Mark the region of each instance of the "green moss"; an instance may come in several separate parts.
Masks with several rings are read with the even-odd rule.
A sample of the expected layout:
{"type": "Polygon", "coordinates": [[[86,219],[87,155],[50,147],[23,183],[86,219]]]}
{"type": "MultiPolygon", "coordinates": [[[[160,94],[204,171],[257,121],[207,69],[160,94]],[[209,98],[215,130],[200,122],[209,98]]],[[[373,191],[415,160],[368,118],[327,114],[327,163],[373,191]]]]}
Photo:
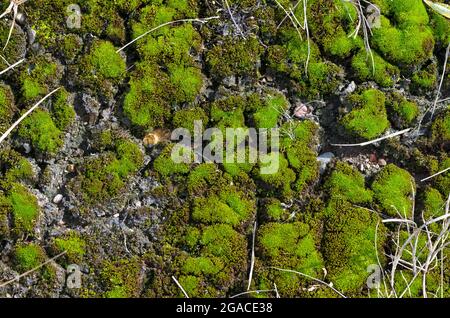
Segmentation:
{"type": "Polygon", "coordinates": [[[318,125],[314,122],[310,120],[304,120],[306,121],[297,122],[291,121],[284,123],[281,127],[280,137],[281,137],[280,143],[281,147],[286,149],[292,147],[299,142],[303,143],[307,145],[311,145],[315,143],[315,139],[318,129],[318,125]]]}
{"type": "Polygon", "coordinates": [[[61,131],[56,126],[49,112],[41,109],[36,109],[33,113],[22,121],[18,131],[19,136],[29,141],[36,150],[40,152],[52,154],[56,153],[63,142],[61,138],[61,131]]]}
{"type": "Polygon", "coordinates": [[[238,96],[233,96],[233,95],[226,98],[220,99],[216,101],[211,105],[211,109],[210,113],[211,119],[219,129],[221,129],[224,134],[225,132],[225,128],[241,128],[245,127],[245,121],[244,112],[246,100],[245,98],[238,96]]]}
{"type": "Polygon", "coordinates": [[[270,198],[265,204],[263,209],[265,217],[270,220],[273,221],[277,221],[281,220],[284,215],[285,217],[287,213],[283,208],[280,201],[279,200],[274,198],[270,198]]]}
{"type": "Polygon", "coordinates": [[[206,256],[213,256],[221,258],[225,263],[230,261],[230,265],[240,264],[245,261],[246,249],[246,242],[244,236],[235,231],[230,225],[224,224],[219,224],[206,227],[203,232],[199,243],[202,245],[202,254],[206,256]]]}
{"type": "MultiPolygon", "coordinates": [[[[11,64],[25,57],[26,50],[27,44],[27,38],[26,33],[22,31],[22,29],[15,27],[12,32],[8,45],[4,48],[6,44],[9,34],[11,27],[11,15],[7,15],[0,23],[0,45],[2,49],[2,55],[11,64]]],[[[0,59],[0,69],[2,70],[6,69],[9,65],[2,59],[0,59]]],[[[3,13],[6,8],[4,8],[0,11],[3,13]]]]}
{"type": "Polygon", "coordinates": [[[19,270],[24,272],[33,269],[38,266],[45,262],[46,257],[43,249],[37,244],[30,243],[28,244],[20,244],[15,248],[14,255],[15,262],[18,269],[19,270]]]}
{"type": "MultiPolygon", "coordinates": [[[[436,177],[435,178],[434,183],[435,181],[435,186],[441,193],[444,197],[448,196],[448,190],[450,187],[450,171],[448,171],[436,177]]],[[[438,169],[430,171],[433,173],[436,173],[444,170],[450,167],[450,158],[446,158],[446,159],[442,161],[439,165],[438,169]]]]}
{"type": "Polygon", "coordinates": [[[27,189],[20,185],[14,185],[9,194],[9,198],[11,205],[13,220],[14,228],[20,233],[27,233],[32,232],[34,226],[38,218],[40,209],[39,208],[36,197],[30,193],[27,189]]]}
{"type": "Polygon", "coordinates": [[[65,130],[74,122],[76,114],[73,105],[69,101],[69,93],[64,89],[57,92],[54,96],[52,105],[51,110],[51,115],[54,122],[56,126],[59,130],[65,130]]]}
{"type": "Polygon", "coordinates": [[[193,194],[203,192],[215,184],[219,176],[218,175],[217,168],[214,164],[207,163],[201,164],[196,167],[190,173],[187,180],[187,187],[189,192],[193,194]]]}
{"type": "Polygon", "coordinates": [[[348,201],[354,204],[366,204],[372,202],[372,195],[371,191],[366,189],[364,177],[354,168],[346,163],[342,162],[338,162],[330,176],[326,181],[324,186],[330,197],[337,199],[337,198],[348,201]]]}
{"type": "Polygon", "coordinates": [[[263,225],[258,232],[258,241],[263,257],[267,258],[272,266],[293,269],[314,277],[318,275],[323,266],[323,262],[319,252],[317,251],[314,236],[307,224],[297,222],[292,223],[268,223],[263,225]]]}
{"type": "Polygon", "coordinates": [[[11,209],[11,204],[10,200],[1,193],[0,194],[0,239],[6,239],[10,236],[9,220],[8,215],[9,217],[9,212],[11,209]]]}
{"type": "Polygon", "coordinates": [[[233,226],[237,226],[244,220],[248,219],[255,207],[253,202],[246,200],[240,192],[233,190],[223,190],[217,195],[212,195],[205,198],[198,198],[194,199],[192,216],[192,220],[206,224],[217,223],[229,224],[233,226]]]}
{"type": "Polygon", "coordinates": [[[253,119],[256,128],[266,128],[268,129],[277,127],[279,120],[290,105],[283,94],[275,93],[277,94],[269,94],[265,99],[265,105],[257,110],[253,115],[253,119]]]}
{"type": "Polygon", "coordinates": [[[71,232],[64,237],[59,238],[55,238],[54,243],[59,252],[65,251],[69,262],[76,263],[80,262],[83,258],[86,252],[86,244],[84,240],[75,232],[71,232]]]}
{"type": "Polygon", "coordinates": [[[418,115],[419,113],[419,109],[416,103],[408,100],[399,93],[393,93],[387,101],[387,106],[393,113],[392,122],[396,122],[398,126],[402,127],[411,124],[418,115]]]}
{"type": "Polygon", "coordinates": [[[450,139],[450,109],[449,109],[444,112],[441,115],[437,116],[432,125],[431,132],[431,141],[434,143],[443,143],[441,144],[449,143],[450,139]]]}
{"type": "Polygon", "coordinates": [[[312,183],[318,177],[319,173],[319,164],[317,161],[317,154],[310,149],[304,142],[298,142],[286,150],[286,156],[290,167],[296,172],[297,176],[295,184],[295,189],[298,191],[302,191],[306,186],[308,184],[312,183]]]}
{"type": "Polygon", "coordinates": [[[168,66],[169,76],[170,80],[172,84],[176,89],[173,98],[178,103],[193,102],[199,93],[203,85],[203,78],[200,69],[196,67],[192,67],[173,64],[168,66]]]}
{"type": "MultiPolygon", "coordinates": [[[[173,145],[168,145],[154,162],[153,165],[154,170],[159,173],[163,177],[168,177],[175,174],[187,174],[190,170],[190,165],[186,163],[176,163],[171,157],[172,151],[174,147],[173,145]]],[[[186,150],[182,151],[182,155],[191,155],[191,151],[185,148],[184,149],[186,150]]]]}
{"type": "Polygon", "coordinates": [[[93,72],[100,77],[113,80],[117,80],[121,79],[124,75],[126,69],[126,65],[124,60],[116,51],[116,49],[113,44],[107,41],[94,41],[90,49],[89,54],[87,58],[88,67],[90,67],[89,71],[93,72]]]}
{"type": "Polygon", "coordinates": [[[2,176],[2,180],[0,182],[0,188],[10,189],[9,188],[13,182],[30,180],[33,176],[33,170],[31,165],[28,160],[23,157],[18,153],[12,149],[6,148],[0,152],[0,175],[2,176]]]}
{"type": "Polygon", "coordinates": [[[446,47],[450,41],[450,22],[446,18],[439,14],[433,11],[432,13],[431,11],[431,22],[433,33],[434,31],[435,39],[439,42],[440,42],[442,47],[446,47]]]}
{"type": "Polygon", "coordinates": [[[14,96],[12,92],[10,87],[4,84],[0,84],[0,131],[6,131],[10,126],[16,110],[14,99],[14,96]]]}
{"type": "Polygon", "coordinates": [[[170,116],[170,103],[172,88],[168,75],[163,72],[158,68],[146,63],[136,65],[136,69],[133,73],[130,80],[130,87],[129,91],[125,97],[123,108],[125,116],[130,120],[132,124],[141,128],[148,129],[158,127],[162,127],[170,116]]]}
{"type": "Polygon", "coordinates": [[[381,27],[373,29],[373,34],[372,41],[375,48],[389,61],[397,65],[406,66],[420,64],[429,58],[433,52],[434,44],[434,38],[431,30],[427,25],[429,19],[422,1],[418,0],[401,1],[402,5],[397,5],[398,1],[390,1],[393,13],[393,23],[387,18],[381,15],[381,27]]]}
{"type": "Polygon", "coordinates": [[[182,270],[183,274],[192,274],[197,276],[202,275],[213,275],[217,274],[223,265],[221,263],[218,267],[210,258],[200,257],[189,257],[183,265],[182,270]]]}
{"type": "Polygon", "coordinates": [[[400,76],[400,72],[398,68],[394,66],[387,62],[375,52],[372,52],[373,56],[373,66],[371,55],[364,51],[360,51],[359,53],[355,55],[352,59],[352,68],[355,72],[359,80],[363,81],[374,80],[378,84],[383,87],[391,87],[396,83],[400,76]]]}
{"type": "Polygon", "coordinates": [[[40,55],[32,59],[27,69],[23,70],[19,75],[19,79],[22,96],[25,101],[34,101],[50,92],[51,90],[56,88],[62,77],[62,67],[50,54],[43,54],[45,55],[40,55]]]}
{"type": "Polygon", "coordinates": [[[369,89],[359,94],[354,94],[349,97],[349,101],[354,106],[351,112],[344,116],[341,121],[346,130],[359,137],[367,139],[372,139],[377,137],[383,133],[389,126],[386,113],[385,104],[385,96],[381,91],[374,89],[369,89]]]}
{"type": "Polygon", "coordinates": [[[201,121],[202,125],[200,128],[204,129],[208,123],[209,119],[207,115],[203,109],[199,107],[192,107],[188,108],[182,109],[176,112],[175,113],[172,120],[172,125],[175,129],[179,128],[183,128],[188,129],[191,134],[193,134],[195,126],[195,121],[201,121]]]}
{"type": "Polygon", "coordinates": [[[398,213],[403,216],[410,218],[413,212],[412,209],[413,208],[410,196],[415,190],[415,182],[411,175],[406,171],[392,164],[389,164],[377,175],[372,185],[372,189],[374,193],[374,197],[380,205],[384,212],[391,216],[398,216],[398,213]]]}
{"type": "Polygon", "coordinates": [[[322,59],[321,54],[319,49],[314,41],[310,41],[310,48],[308,51],[308,41],[300,39],[295,29],[284,30],[280,39],[284,45],[273,45],[268,48],[268,67],[278,72],[283,76],[288,75],[292,81],[290,83],[295,92],[302,97],[314,99],[321,95],[329,94],[337,88],[339,83],[338,79],[341,69],[336,65],[322,59]],[[306,70],[306,63],[309,59],[308,67],[306,70]]]}
{"type": "Polygon", "coordinates": [[[256,178],[262,183],[261,194],[268,196],[272,196],[286,198],[291,197],[293,193],[292,186],[296,179],[296,174],[291,168],[290,170],[288,161],[282,153],[271,152],[271,153],[260,158],[259,169],[256,170],[256,178]],[[278,169],[272,173],[263,173],[262,168],[271,169],[268,167],[274,167],[269,164],[278,160],[279,164],[278,169]]]}
{"type": "Polygon", "coordinates": [[[264,260],[264,268],[258,268],[256,278],[255,278],[257,289],[268,289],[275,283],[280,294],[284,297],[304,297],[308,286],[311,282],[297,274],[283,272],[273,269],[267,268],[270,266],[297,271],[313,277],[321,277],[321,271],[324,266],[323,260],[321,255],[317,248],[317,243],[314,231],[306,224],[299,222],[292,223],[268,223],[261,226],[257,234],[257,248],[260,252],[261,260],[264,260]]]}
{"type": "Polygon", "coordinates": [[[207,52],[206,60],[211,76],[219,79],[233,75],[239,76],[252,75],[257,72],[257,65],[259,61],[262,50],[261,46],[256,38],[251,38],[244,40],[241,39],[237,40],[231,36],[223,38],[207,52]]]}
{"type": "Polygon", "coordinates": [[[411,78],[412,86],[412,88],[416,91],[420,90],[421,89],[425,91],[423,92],[426,92],[431,89],[436,85],[438,79],[437,76],[437,64],[435,63],[430,63],[426,68],[422,69],[417,72],[415,72],[411,78]]]}
{"type": "Polygon", "coordinates": [[[80,173],[71,183],[70,187],[74,192],[79,193],[82,198],[87,205],[97,204],[115,196],[123,189],[126,180],[132,175],[137,172],[143,163],[143,154],[137,145],[128,140],[122,139],[117,139],[108,151],[88,159],[84,163],[80,168],[80,173]]]}
{"type": "MultiPolygon", "coordinates": [[[[151,34],[148,38],[138,45],[138,50],[143,60],[151,62],[164,63],[164,64],[177,63],[177,65],[190,64],[192,63],[192,59],[189,53],[192,51],[199,51],[201,46],[201,38],[192,25],[188,24],[182,25],[170,28],[164,28],[151,34]]],[[[137,37],[141,30],[139,32],[135,32],[135,37],[137,37]]],[[[141,27],[133,27],[136,29],[141,29],[141,27]]]]}
{"type": "Polygon", "coordinates": [[[68,61],[73,61],[78,55],[80,53],[83,46],[83,42],[82,40],[78,35],[74,34],[64,34],[64,36],[61,36],[60,40],[60,44],[61,44],[58,48],[59,51],[62,56],[68,61]]]}
{"type": "Polygon", "coordinates": [[[101,280],[107,290],[103,296],[107,298],[125,298],[138,297],[140,292],[140,274],[142,265],[138,258],[132,258],[130,259],[123,259],[116,261],[107,261],[103,263],[102,269],[100,275],[101,280]]]}
{"type": "Polygon", "coordinates": [[[382,248],[385,240],[384,230],[381,224],[378,230],[377,239],[377,244],[375,241],[377,224],[379,223],[379,217],[375,214],[365,209],[355,207],[351,204],[340,199],[333,199],[329,203],[325,211],[326,218],[322,243],[322,250],[328,272],[328,279],[333,282],[334,286],[343,293],[354,293],[358,294],[365,286],[367,279],[370,274],[367,269],[369,265],[378,264],[378,256],[383,263],[384,255],[382,248]]]}
{"type": "MultiPolygon", "coordinates": [[[[445,202],[442,196],[439,191],[433,188],[427,187],[422,196],[423,206],[422,217],[425,222],[430,221],[431,219],[439,217],[445,213],[445,202]]],[[[429,225],[431,231],[438,233],[440,232],[438,223],[429,225]]]]}

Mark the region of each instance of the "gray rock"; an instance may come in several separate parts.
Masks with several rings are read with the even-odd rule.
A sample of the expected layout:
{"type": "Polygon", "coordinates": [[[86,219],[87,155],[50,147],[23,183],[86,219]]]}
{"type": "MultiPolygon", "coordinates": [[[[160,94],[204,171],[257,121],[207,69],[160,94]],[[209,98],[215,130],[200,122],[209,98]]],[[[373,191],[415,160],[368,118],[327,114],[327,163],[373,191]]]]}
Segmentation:
{"type": "Polygon", "coordinates": [[[320,168],[321,174],[326,168],[326,167],[335,156],[334,154],[330,152],[328,152],[321,154],[317,159],[320,163],[320,168]]]}

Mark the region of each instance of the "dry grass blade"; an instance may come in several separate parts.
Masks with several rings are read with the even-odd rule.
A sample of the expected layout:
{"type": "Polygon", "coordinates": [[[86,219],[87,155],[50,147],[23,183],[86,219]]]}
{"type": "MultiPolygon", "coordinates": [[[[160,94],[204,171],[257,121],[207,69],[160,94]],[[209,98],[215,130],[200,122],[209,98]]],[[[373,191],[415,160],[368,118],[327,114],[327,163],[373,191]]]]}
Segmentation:
{"type": "Polygon", "coordinates": [[[2,18],[6,15],[12,12],[13,14],[12,22],[5,46],[4,46],[3,50],[5,50],[9,43],[15,24],[15,21],[17,17],[18,13],[18,7],[22,4],[29,0],[11,0],[10,4],[9,5],[5,11],[0,15],[0,18],[2,18]]]}
{"type": "Polygon", "coordinates": [[[277,267],[271,267],[269,268],[275,269],[279,271],[293,273],[310,279],[324,285],[328,287],[338,294],[339,295],[344,298],[348,298],[346,296],[332,286],[332,285],[325,282],[321,280],[311,276],[297,271],[279,268],[277,267]]]}
{"type": "Polygon", "coordinates": [[[43,98],[39,101],[24,114],[0,137],[0,144],[4,141],[13,130],[30,114],[47,99],[61,88],[57,88],[48,94],[43,98]]]}
{"type": "Polygon", "coordinates": [[[12,69],[19,65],[25,61],[25,59],[22,59],[12,65],[8,66],[5,70],[1,71],[0,72],[0,76],[12,69]]]}
{"type": "Polygon", "coordinates": [[[235,19],[232,12],[228,2],[227,0],[224,0],[224,3],[226,7],[232,21],[234,25],[240,34],[245,40],[246,38],[238,24],[235,19]]]}
{"type": "Polygon", "coordinates": [[[257,293],[255,294],[270,292],[275,292],[275,290],[273,289],[269,290],[260,290],[248,291],[244,292],[231,296],[230,297],[230,298],[234,298],[245,295],[250,294],[252,294],[257,293]]]}
{"type": "Polygon", "coordinates": [[[116,53],[118,53],[126,48],[135,42],[149,34],[163,27],[179,23],[189,23],[189,22],[193,23],[195,22],[203,24],[206,23],[211,20],[221,18],[218,16],[212,16],[214,17],[210,17],[201,19],[197,18],[191,19],[183,19],[172,21],[167,22],[160,25],[144,33],[117,50],[116,53]]]}
{"type": "Polygon", "coordinates": [[[188,294],[186,292],[182,286],[174,276],[171,277],[172,279],[181,290],[186,298],[189,298],[188,294]]]}
{"type": "Polygon", "coordinates": [[[247,290],[248,291],[250,290],[252,279],[255,261],[255,240],[256,236],[257,222],[255,221],[253,230],[252,239],[252,249],[251,260],[251,264],[250,268],[248,285],[247,290]]]}
{"type": "Polygon", "coordinates": [[[423,182],[433,178],[446,172],[450,170],[450,167],[447,168],[432,175],[428,177],[421,180],[421,182],[423,182]]]}
{"type": "Polygon", "coordinates": [[[28,271],[21,274],[13,279],[10,280],[6,282],[0,284],[0,288],[1,288],[10,284],[20,279],[21,278],[26,276],[38,270],[48,264],[59,258],[67,253],[67,251],[65,251],[61,253],[43,263],[36,267],[28,271]]]}
{"type": "Polygon", "coordinates": [[[412,128],[408,128],[398,132],[373,140],[361,143],[353,144],[331,144],[331,146],[342,147],[348,147],[365,146],[369,145],[391,138],[404,134],[410,131],[411,129],[412,128]]]}

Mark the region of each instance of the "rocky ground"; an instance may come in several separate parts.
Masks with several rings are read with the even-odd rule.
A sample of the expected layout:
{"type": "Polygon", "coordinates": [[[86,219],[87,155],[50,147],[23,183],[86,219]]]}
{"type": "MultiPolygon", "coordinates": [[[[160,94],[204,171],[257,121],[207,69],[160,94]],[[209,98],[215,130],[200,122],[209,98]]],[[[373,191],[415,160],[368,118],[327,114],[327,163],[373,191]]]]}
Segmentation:
{"type": "MultiPolygon", "coordinates": [[[[26,59],[0,76],[0,132],[4,132],[31,106],[59,87],[0,144],[0,297],[183,297],[175,279],[190,297],[227,297],[251,290],[243,297],[342,297],[448,297],[450,293],[449,251],[446,242],[449,224],[446,218],[430,221],[448,213],[450,171],[421,181],[450,167],[450,109],[450,64],[445,58],[450,39],[450,21],[419,0],[373,0],[381,16],[359,1],[315,0],[301,1],[238,0],[218,1],[184,0],[81,1],[31,0],[19,5],[14,29],[0,60],[0,70],[26,59]],[[263,162],[238,164],[174,163],[169,157],[174,145],[167,137],[171,130],[184,126],[193,132],[195,120],[201,120],[205,128],[216,127],[223,131],[229,127],[280,128],[280,169],[274,175],[262,175],[263,162]],[[410,128],[401,135],[363,146],[335,146],[368,142],[410,128]],[[379,269],[380,290],[367,283],[374,267],[379,269]],[[128,42],[153,29],[150,33],[122,49],[128,42]],[[76,280],[71,265],[79,269],[81,281],[76,280]],[[14,281],[17,276],[31,270],[28,274],[14,281]]],[[[12,21],[11,13],[0,20],[0,43],[6,45],[12,21]]],[[[10,4],[3,1],[1,12],[10,4]]]]}

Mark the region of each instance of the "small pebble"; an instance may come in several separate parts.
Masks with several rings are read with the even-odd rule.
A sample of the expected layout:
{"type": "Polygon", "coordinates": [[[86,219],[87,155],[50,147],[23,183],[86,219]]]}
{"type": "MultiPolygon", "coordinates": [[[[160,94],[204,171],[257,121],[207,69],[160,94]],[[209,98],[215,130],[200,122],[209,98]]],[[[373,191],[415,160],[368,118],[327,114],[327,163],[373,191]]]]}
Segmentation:
{"type": "Polygon", "coordinates": [[[24,143],[23,146],[25,153],[28,154],[31,152],[31,147],[28,143],[24,143]]]}
{"type": "Polygon", "coordinates": [[[54,197],[53,202],[53,203],[58,204],[63,200],[63,195],[59,194],[58,194],[54,197]]]}
{"type": "Polygon", "coordinates": [[[387,164],[386,160],[382,159],[379,159],[378,162],[378,164],[382,167],[386,166],[387,164]]]}

